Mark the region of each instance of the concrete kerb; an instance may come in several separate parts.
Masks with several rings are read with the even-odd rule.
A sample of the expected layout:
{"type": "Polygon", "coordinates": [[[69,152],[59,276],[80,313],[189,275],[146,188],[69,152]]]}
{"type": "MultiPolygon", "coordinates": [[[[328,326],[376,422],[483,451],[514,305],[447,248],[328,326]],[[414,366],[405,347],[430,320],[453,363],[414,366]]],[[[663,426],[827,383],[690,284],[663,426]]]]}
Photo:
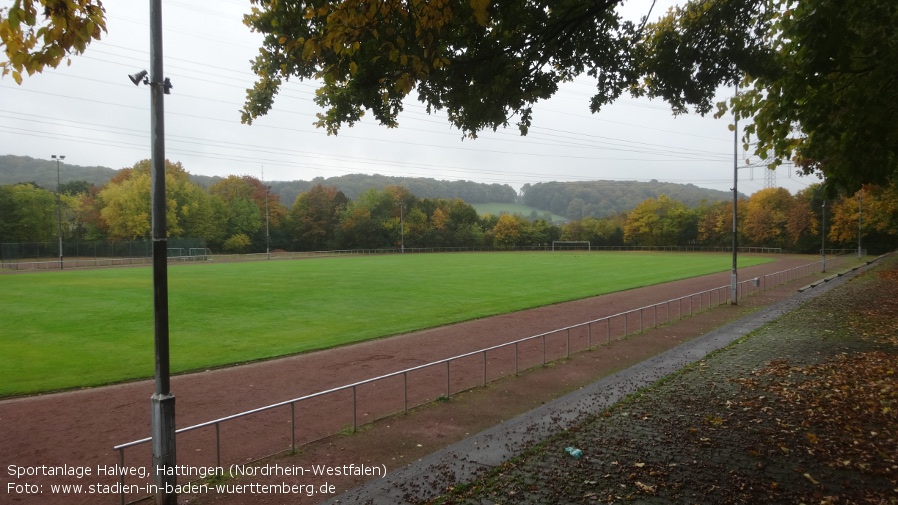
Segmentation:
{"type": "Polygon", "coordinates": [[[330,504],[360,503],[371,504],[405,504],[434,498],[450,486],[474,480],[488,470],[522,453],[530,447],[554,434],[574,426],[586,417],[601,412],[627,396],[690,364],[697,362],[712,352],[724,347],[797,308],[811,299],[821,295],[871,267],[872,262],[843,273],[828,281],[817,284],[821,289],[801,290],[798,294],[708,333],[517,417],[467,438],[386,475],[383,479],[372,481],[324,502],[330,504]]]}

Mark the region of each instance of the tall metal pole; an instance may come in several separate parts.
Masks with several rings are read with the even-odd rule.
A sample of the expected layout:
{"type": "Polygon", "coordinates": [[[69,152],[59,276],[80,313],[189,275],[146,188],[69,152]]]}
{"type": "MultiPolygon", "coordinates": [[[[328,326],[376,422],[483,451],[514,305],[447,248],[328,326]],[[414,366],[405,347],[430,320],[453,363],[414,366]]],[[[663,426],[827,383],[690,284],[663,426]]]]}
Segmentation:
{"type": "Polygon", "coordinates": [[[858,218],[858,259],[862,258],[861,236],[862,224],[861,216],[862,208],[862,196],[858,193],[858,209],[859,213],[858,218]]]}
{"type": "MultiPolygon", "coordinates": [[[[266,255],[267,259],[270,259],[270,244],[269,221],[269,204],[270,186],[266,185],[265,213],[266,219],[266,255]]],[[[264,165],[262,168],[262,180],[264,185],[264,165]]]]}
{"type": "Polygon", "coordinates": [[[825,273],[826,271],[826,265],[825,242],[825,234],[826,230],[825,225],[826,224],[825,219],[826,218],[825,211],[825,207],[826,201],[824,200],[822,204],[822,214],[821,237],[821,248],[822,262],[821,260],[822,268],[822,272],[825,273]]]}
{"type": "Polygon", "coordinates": [[[269,219],[269,204],[270,186],[266,186],[266,245],[266,249],[267,259],[270,259],[270,242],[269,219]]]}
{"type": "Polygon", "coordinates": [[[56,195],[57,203],[58,225],[58,242],[59,264],[59,269],[63,270],[63,249],[62,226],[61,199],[60,182],[60,161],[65,159],[65,155],[51,155],[51,158],[56,160],[57,168],[57,182],[56,195]]]}
{"type": "Polygon", "coordinates": [[[151,169],[154,320],[155,376],[155,392],[151,398],[152,448],[152,469],[154,476],[156,505],[177,505],[177,494],[173,492],[178,479],[175,470],[176,460],[175,431],[175,398],[170,389],[169,334],[167,269],[167,249],[164,127],[164,87],[161,0],[150,0],[151,58],[150,84],[151,90],[151,138],[152,146],[151,169]]]}
{"type": "MultiPolygon", "coordinates": [[[[733,187],[732,250],[731,294],[730,297],[732,305],[737,305],[738,291],[737,252],[738,245],[737,232],[737,212],[738,190],[738,114],[734,113],[734,153],[733,160],[734,164],[733,175],[734,182],[733,187]]],[[[736,96],[738,96],[738,82],[736,88],[736,96]]]]}
{"type": "Polygon", "coordinates": [[[404,231],[403,210],[403,205],[404,204],[400,203],[400,215],[401,237],[401,253],[404,253],[404,231]]]}

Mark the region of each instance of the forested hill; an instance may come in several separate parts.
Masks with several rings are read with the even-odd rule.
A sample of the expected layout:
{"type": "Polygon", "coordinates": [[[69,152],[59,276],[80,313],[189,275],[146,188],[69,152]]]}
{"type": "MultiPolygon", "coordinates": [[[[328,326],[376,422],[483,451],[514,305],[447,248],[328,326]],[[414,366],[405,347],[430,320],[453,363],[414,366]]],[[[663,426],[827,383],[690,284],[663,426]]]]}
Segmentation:
{"type": "MultiPolygon", "coordinates": [[[[25,182],[32,182],[45,189],[55,190],[57,183],[57,164],[55,160],[37,159],[25,156],[4,155],[0,157],[0,185],[7,185],[25,182]]],[[[60,163],[59,178],[62,184],[75,181],[85,181],[91,184],[100,185],[104,184],[118,171],[107,167],[69,165],[64,160],[60,163]]]]}
{"type": "Polygon", "coordinates": [[[523,195],[522,204],[565,216],[570,219],[578,220],[588,216],[605,217],[621,212],[628,212],[648,198],[656,198],[663,194],[690,207],[697,207],[704,200],[708,202],[727,201],[732,199],[732,192],[708,189],[689,184],[663,183],[654,180],[650,182],[622,181],[599,181],[553,182],[530,184],[525,184],[521,191],[523,195]]]}
{"type": "Polygon", "coordinates": [[[420,198],[431,198],[460,199],[468,203],[512,203],[516,201],[517,193],[510,185],[488,184],[460,180],[454,181],[438,180],[430,178],[396,177],[373,174],[352,174],[343,176],[328,178],[319,177],[309,181],[274,182],[270,183],[273,191],[281,195],[281,201],[291,207],[297,195],[308,190],[316,184],[335,187],[351,199],[356,199],[359,195],[372,188],[381,189],[387,186],[401,186],[407,188],[411,193],[420,198]]]}
{"type": "MultiPolygon", "coordinates": [[[[291,207],[297,195],[308,190],[317,184],[336,187],[351,199],[372,188],[381,189],[387,186],[403,186],[420,198],[439,198],[452,199],[459,198],[469,203],[514,203],[517,195],[515,189],[508,185],[478,183],[469,181],[448,181],[429,178],[395,177],[380,175],[353,174],[331,178],[316,178],[311,181],[267,181],[273,192],[279,194],[281,202],[291,207]]],[[[0,185],[16,184],[22,182],[33,182],[46,189],[55,189],[57,181],[57,166],[54,160],[36,159],[24,156],[2,155],[0,159],[0,185]]],[[[63,160],[59,175],[62,184],[74,181],[85,181],[97,185],[104,184],[119,171],[104,167],[87,167],[69,164],[63,160]]],[[[220,177],[191,175],[191,179],[207,188],[219,181],[220,177]]]]}
{"type": "MultiPolygon", "coordinates": [[[[352,200],[371,188],[382,189],[387,186],[403,186],[418,198],[431,198],[460,199],[471,204],[495,203],[521,203],[530,207],[576,219],[588,216],[602,217],[631,210],[644,200],[664,194],[691,207],[698,206],[703,199],[709,202],[732,199],[730,192],[700,188],[694,185],[656,182],[610,181],[550,182],[523,185],[523,200],[518,202],[516,190],[508,185],[478,183],[470,181],[448,181],[429,178],[397,177],[381,175],[351,174],[332,178],[316,178],[310,181],[266,181],[284,204],[291,207],[298,194],[307,191],[317,184],[336,187],[352,200]]],[[[0,185],[33,182],[44,188],[53,190],[56,186],[57,168],[55,161],[3,154],[0,158],[0,185]]],[[[63,184],[75,181],[85,181],[97,185],[103,185],[119,171],[110,168],[94,166],[88,167],[69,164],[63,161],[61,165],[60,179],[63,184]]],[[[207,188],[219,181],[220,177],[190,175],[195,182],[207,188]]]]}

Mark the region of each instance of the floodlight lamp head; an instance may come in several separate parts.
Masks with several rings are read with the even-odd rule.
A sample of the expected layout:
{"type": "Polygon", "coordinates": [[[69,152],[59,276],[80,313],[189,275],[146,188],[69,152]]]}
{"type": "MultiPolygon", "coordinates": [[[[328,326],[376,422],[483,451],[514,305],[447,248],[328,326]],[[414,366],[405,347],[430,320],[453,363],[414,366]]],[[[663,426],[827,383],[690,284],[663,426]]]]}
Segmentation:
{"type": "Polygon", "coordinates": [[[173,86],[169,78],[165,78],[163,84],[163,93],[169,96],[171,88],[173,88],[173,86]]]}
{"type": "Polygon", "coordinates": [[[144,84],[149,84],[147,77],[148,73],[145,69],[140,71],[129,75],[130,80],[136,85],[140,85],[140,82],[144,82],[144,84]]]}

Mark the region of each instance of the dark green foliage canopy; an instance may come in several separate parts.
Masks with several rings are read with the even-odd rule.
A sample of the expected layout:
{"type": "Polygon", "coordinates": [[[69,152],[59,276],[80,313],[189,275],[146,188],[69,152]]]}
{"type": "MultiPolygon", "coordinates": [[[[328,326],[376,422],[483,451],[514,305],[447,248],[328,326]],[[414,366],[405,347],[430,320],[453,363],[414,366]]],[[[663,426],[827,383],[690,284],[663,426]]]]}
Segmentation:
{"type": "Polygon", "coordinates": [[[865,183],[885,185],[896,178],[898,139],[898,86],[895,78],[898,58],[898,3],[890,0],[695,0],[650,27],[640,73],[646,76],[644,90],[651,96],[660,96],[671,102],[677,112],[693,106],[701,112],[709,111],[716,86],[741,82],[742,94],[720,106],[719,115],[732,110],[740,117],[753,120],[745,131],[745,144],[773,167],[792,160],[806,173],[824,175],[830,192],[840,189],[852,193],[865,183]]]}
{"type": "Polygon", "coordinates": [[[319,117],[318,125],[335,134],[343,124],[353,125],[367,109],[385,126],[396,126],[403,99],[417,87],[418,99],[431,110],[446,110],[451,122],[465,134],[473,137],[480,129],[506,127],[510,118],[517,114],[519,128],[525,133],[530,123],[531,104],[554,95],[560,83],[582,73],[615,72],[625,68],[627,34],[633,31],[632,24],[624,23],[614,9],[621,0],[501,0],[383,1],[347,0],[253,0],[256,5],[245,23],[266,37],[253,67],[259,78],[254,88],[249,91],[242,117],[246,123],[269,111],[282,82],[290,78],[323,80],[315,101],[326,109],[319,117]]]}

